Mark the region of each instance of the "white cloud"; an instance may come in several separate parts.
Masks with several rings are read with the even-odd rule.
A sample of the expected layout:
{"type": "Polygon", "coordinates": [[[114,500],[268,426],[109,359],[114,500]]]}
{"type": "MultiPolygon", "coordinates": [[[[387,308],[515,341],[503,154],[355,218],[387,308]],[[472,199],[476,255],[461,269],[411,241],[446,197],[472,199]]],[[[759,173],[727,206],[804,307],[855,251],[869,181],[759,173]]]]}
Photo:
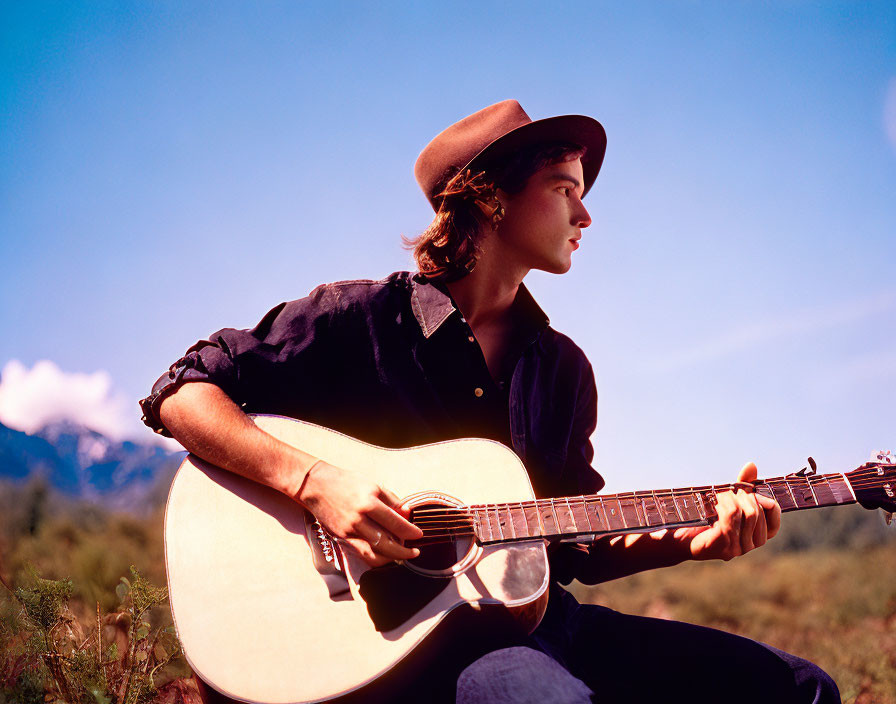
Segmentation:
{"type": "Polygon", "coordinates": [[[116,439],[138,436],[140,426],[136,420],[133,405],[122,395],[113,390],[111,377],[104,370],[89,374],[64,372],[54,363],[47,360],[39,361],[30,370],[18,360],[10,360],[0,372],[0,421],[9,427],[29,433],[33,433],[48,423],[63,420],[73,421],[116,439]]]}
{"type": "Polygon", "coordinates": [[[888,87],[884,109],[884,127],[889,141],[894,150],[896,150],[896,77],[890,80],[888,87]]]}

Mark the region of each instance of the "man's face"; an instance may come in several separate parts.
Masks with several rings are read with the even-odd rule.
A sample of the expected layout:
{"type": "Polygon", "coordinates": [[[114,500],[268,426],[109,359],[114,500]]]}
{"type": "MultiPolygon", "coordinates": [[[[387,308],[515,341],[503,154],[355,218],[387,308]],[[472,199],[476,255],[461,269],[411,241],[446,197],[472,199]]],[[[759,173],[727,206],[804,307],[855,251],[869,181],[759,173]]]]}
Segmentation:
{"type": "Polygon", "coordinates": [[[505,214],[494,233],[497,245],[508,263],[528,270],[537,269],[553,273],[564,273],[570,269],[572,252],[577,249],[582,229],[590,225],[591,219],[581,200],[583,189],[583,169],[580,159],[550,165],[535,173],[528,181],[521,192],[509,194],[499,189],[498,196],[505,209],[505,214]]]}

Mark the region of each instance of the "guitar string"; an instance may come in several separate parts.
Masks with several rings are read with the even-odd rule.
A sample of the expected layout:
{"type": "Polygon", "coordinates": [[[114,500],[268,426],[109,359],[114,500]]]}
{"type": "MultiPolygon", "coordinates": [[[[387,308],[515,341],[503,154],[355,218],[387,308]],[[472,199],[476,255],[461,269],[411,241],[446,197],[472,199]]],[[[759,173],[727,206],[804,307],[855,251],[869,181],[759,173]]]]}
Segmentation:
{"type": "MultiPolygon", "coordinates": [[[[488,520],[488,512],[510,514],[511,521],[515,516],[520,521],[520,509],[522,509],[522,520],[534,522],[532,513],[535,508],[551,508],[552,504],[546,502],[537,506],[527,502],[517,505],[498,507],[483,507],[474,509],[470,511],[452,511],[448,510],[423,517],[414,516],[414,523],[422,528],[429,527],[444,527],[450,524],[464,524],[475,518],[475,512],[486,513],[479,517],[483,520],[488,520]]],[[[637,506],[631,503],[627,497],[621,500],[612,500],[608,503],[619,502],[621,510],[646,511],[651,514],[663,514],[659,506],[641,505],[637,506]]],[[[846,500],[839,500],[832,494],[833,502],[818,500],[812,497],[806,501],[806,507],[821,507],[847,504],[854,501],[851,497],[846,500]]],[[[605,504],[601,499],[586,499],[576,502],[576,508],[587,509],[596,504],[605,504]]],[[[696,519],[697,515],[689,519],[687,509],[681,517],[667,509],[667,514],[686,521],[696,519]]],[[[587,513],[583,516],[577,515],[574,510],[569,513],[574,520],[587,521],[589,517],[587,513]]],[[[599,514],[592,509],[591,516],[604,523],[599,514]]],[[[546,510],[544,518],[553,523],[550,512],[546,510]]],[[[797,507],[791,500],[783,508],[797,507]]],[[[653,498],[647,495],[646,497],[635,497],[644,500],[653,498]]],[[[645,521],[646,525],[650,525],[650,521],[645,521]]],[[[679,521],[673,520],[669,523],[674,523],[679,521]]],[[[656,497],[661,498],[663,494],[656,497]]]]}
{"type": "MultiPolygon", "coordinates": [[[[458,537],[475,534],[473,523],[475,508],[472,512],[468,507],[446,507],[441,508],[421,510],[430,514],[426,520],[417,521],[417,525],[425,532],[430,531],[425,537],[426,539],[443,538],[449,541],[458,537]]],[[[654,492],[629,492],[609,501],[619,501],[622,509],[622,501],[634,498],[648,499],[696,493],[685,489],[665,490],[654,492]]],[[[481,505],[487,514],[490,509],[495,511],[502,510],[509,512],[519,509],[545,507],[549,508],[554,505],[554,501],[550,499],[541,499],[536,501],[518,502],[507,505],[481,505]]],[[[600,497],[596,496],[588,497],[564,497],[566,503],[572,502],[586,504],[602,503],[608,497],[600,497]]],[[[512,533],[516,533],[518,527],[522,533],[530,534],[529,525],[530,517],[525,515],[524,511],[523,519],[527,525],[514,525],[512,533]]],[[[775,478],[764,481],[764,484],[785,484],[799,480],[801,478],[775,478]]],[[[607,530],[593,531],[574,531],[579,534],[589,534],[619,530],[611,528],[607,530]]],[[[725,490],[723,486],[707,487],[703,492],[725,490]]],[[[836,477],[842,482],[842,475],[822,475],[818,478],[836,477]]],[[[881,486],[884,480],[876,479],[868,484],[881,486]]],[[[638,523],[650,526],[649,520],[643,520],[637,515],[638,523]]],[[[573,528],[577,528],[575,512],[570,511],[573,521],[573,528]]],[[[602,528],[604,522],[599,517],[595,516],[602,528]]],[[[837,505],[841,502],[833,504],[819,504],[813,500],[814,505],[837,505]]],[[[593,527],[586,513],[584,519],[589,522],[589,527],[593,527]]],[[[562,534],[566,531],[559,529],[557,534],[562,534]]],[[[536,536],[545,535],[541,533],[540,528],[536,536]]],[[[819,485],[820,481],[816,481],[814,485],[819,485]]],[[[658,507],[654,506],[654,510],[658,512],[658,507]]],[[[855,487],[857,482],[852,482],[855,487]]]]}
{"type": "MultiPolygon", "coordinates": [[[[425,534],[423,539],[412,543],[416,545],[428,545],[437,542],[453,541],[460,537],[475,535],[475,528],[471,520],[463,520],[468,518],[464,515],[463,519],[454,518],[461,523],[450,528],[437,524],[431,524],[423,528],[425,534]]],[[[624,532],[625,527],[614,528],[610,526],[605,529],[601,520],[601,530],[577,531],[563,531],[559,526],[556,533],[549,531],[545,533],[538,532],[530,534],[528,522],[525,528],[526,535],[519,536],[522,538],[560,535],[570,532],[574,532],[580,535],[624,532]]],[[[661,529],[660,524],[656,528],[661,529]]],[[[648,521],[647,527],[651,526],[648,521]]]]}
{"type": "MultiPolygon", "coordinates": [[[[735,485],[716,485],[712,486],[666,490],[625,492],[616,495],[559,497],[555,499],[540,499],[521,502],[511,502],[504,504],[478,504],[465,507],[440,507],[414,510],[414,515],[437,516],[444,515],[459,511],[482,510],[514,510],[520,508],[532,508],[542,505],[549,507],[559,501],[573,501],[577,504],[581,502],[585,503],[623,501],[634,499],[670,498],[701,493],[719,493],[733,489],[735,485]]],[[[887,480],[872,472],[869,480],[859,480],[853,479],[849,482],[854,488],[881,487],[887,480]]],[[[778,486],[801,482],[802,478],[775,478],[762,481],[756,488],[760,490],[764,486],[778,486]]],[[[842,475],[836,475],[814,475],[818,477],[814,483],[807,480],[806,484],[816,488],[823,485],[820,479],[834,478],[842,483],[842,475]]]]}
{"type": "MultiPolygon", "coordinates": [[[[559,501],[591,502],[598,501],[606,502],[619,501],[637,498],[650,499],[654,497],[663,498],[706,493],[720,493],[737,488],[733,485],[717,485],[711,486],[665,490],[625,492],[613,495],[599,496],[600,495],[562,497],[495,504],[477,504],[466,507],[439,507],[427,509],[415,509],[415,514],[424,515],[438,515],[442,513],[467,509],[513,509],[523,506],[531,507],[540,503],[550,505],[559,501]]],[[[802,483],[803,478],[784,479],[786,478],[766,480],[756,485],[757,490],[766,487],[797,484],[802,483]]],[[[854,479],[849,482],[853,487],[881,487],[888,481],[884,478],[854,479]]],[[[823,475],[823,481],[806,481],[806,485],[814,488],[823,487],[825,483],[829,483],[829,477],[837,477],[836,481],[843,483],[841,475],[823,475]]]]}

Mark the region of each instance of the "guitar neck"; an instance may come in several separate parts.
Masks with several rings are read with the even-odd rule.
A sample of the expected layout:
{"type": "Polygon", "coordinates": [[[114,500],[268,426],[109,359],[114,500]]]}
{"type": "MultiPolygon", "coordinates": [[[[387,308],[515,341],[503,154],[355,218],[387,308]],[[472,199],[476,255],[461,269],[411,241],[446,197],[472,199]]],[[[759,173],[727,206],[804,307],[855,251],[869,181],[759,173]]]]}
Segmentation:
{"type": "MultiPolygon", "coordinates": [[[[735,487],[729,484],[666,490],[628,492],[610,495],[592,495],[546,499],[515,503],[464,506],[457,528],[469,531],[470,523],[477,538],[483,544],[509,543],[533,538],[572,539],[590,536],[609,536],[690,526],[708,525],[717,517],[716,508],[719,493],[731,490],[735,487]]],[[[753,484],[755,492],[776,500],[784,512],[829,506],[856,503],[856,497],[848,480],[843,473],[820,475],[795,475],[758,481],[753,484]]]]}

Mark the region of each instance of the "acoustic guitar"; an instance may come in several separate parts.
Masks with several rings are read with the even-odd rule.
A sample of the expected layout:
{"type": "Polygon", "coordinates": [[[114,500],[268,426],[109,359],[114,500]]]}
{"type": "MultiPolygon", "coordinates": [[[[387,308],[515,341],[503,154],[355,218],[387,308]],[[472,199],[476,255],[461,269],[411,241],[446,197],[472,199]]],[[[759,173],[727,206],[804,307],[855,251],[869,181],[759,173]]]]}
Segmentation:
{"type": "MultiPolygon", "coordinates": [[[[165,518],[165,546],[170,602],[178,635],[193,671],[215,690],[237,700],[269,704],[328,701],[352,695],[361,700],[401,664],[409,660],[459,612],[484,618],[491,612],[528,633],[536,627],[546,607],[549,579],[546,542],[558,540],[583,541],[600,537],[710,524],[715,518],[716,494],[733,488],[727,485],[536,500],[523,464],[511,450],[492,440],[460,439],[405,450],[376,447],[316,425],[277,416],[256,415],[252,419],[268,433],[336,466],[351,467],[402,497],[412,511],[410,520],[423,530],[418,559],[374,570],[331,537],[313,516],[283,494],[188,455],[179,469],[171,487],[165,518]]],[[[814,466],[786,476],[754,482],[754,491],[777,500],[784,512],[853,503],[896,511],[896,464],[888,451],[848,473],[816,475],[814,466]]]]}

